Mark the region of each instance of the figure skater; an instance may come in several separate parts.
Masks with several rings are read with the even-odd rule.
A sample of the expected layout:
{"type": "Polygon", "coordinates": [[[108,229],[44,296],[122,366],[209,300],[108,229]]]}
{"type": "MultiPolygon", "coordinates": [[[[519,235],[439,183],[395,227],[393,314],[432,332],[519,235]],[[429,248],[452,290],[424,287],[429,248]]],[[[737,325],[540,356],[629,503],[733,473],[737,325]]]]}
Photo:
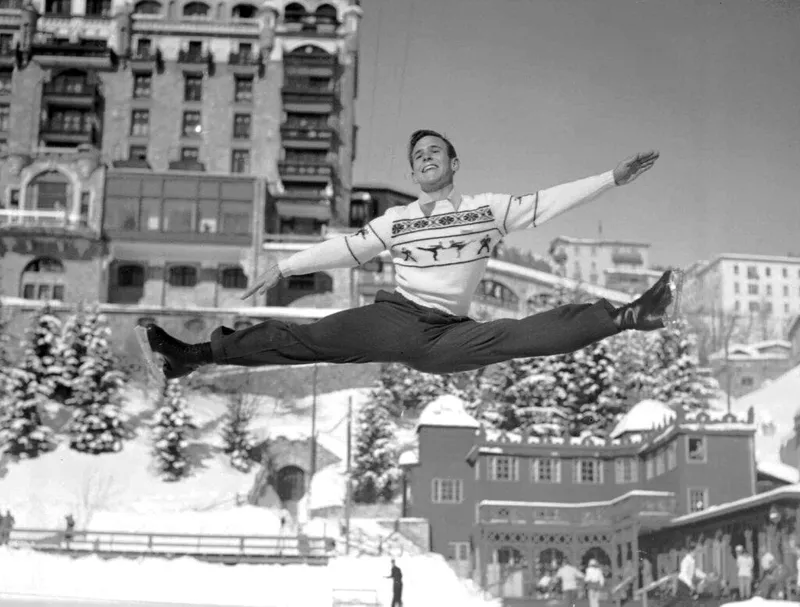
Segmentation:
{"type": "Polygon", "coordinates": [[[256,279],[242,298],[264,293],[284,277],[363,265],[386,249],[392,254],[398,285],[393,292],[379,291],[373,304],[341,311],[304,325],[273,319],[239,330],[218,326],[207,343],[188,344],[176,339],[155,324],[135,329],[151,370],[168,379],[179,378],[209,364],[251,367],[316,363],[401,363],[425,373],[444,374],[468,371],[515,358],[551,356],[575,351],[626,330],[650,331],[663,328],[668,306],[673,302],[675,287],[670,270],[634,302],[616,308],[604,298],[592,303],[564,305],[520,319],[500,319],[481,323],[467,316],[469,305],[488,263],[488,255],[459,260],[437,259],[422,264],[409,262],[408,244],[418,248],[469,236],[496,235],[498,241],[511,232],[533,228],[616,187],[630,183],[653,166],[660,154],[655,151],[640,153],[623,161],[612,171],[520,196],[497,194],[462,195],[454,187],[454,178],[461,164],[450,139],[430,129],[413,132],[407,148],[413,179],[423,193],[411,204],[393,207],[354,234],[323,241],[276,263],[256,279]]]}

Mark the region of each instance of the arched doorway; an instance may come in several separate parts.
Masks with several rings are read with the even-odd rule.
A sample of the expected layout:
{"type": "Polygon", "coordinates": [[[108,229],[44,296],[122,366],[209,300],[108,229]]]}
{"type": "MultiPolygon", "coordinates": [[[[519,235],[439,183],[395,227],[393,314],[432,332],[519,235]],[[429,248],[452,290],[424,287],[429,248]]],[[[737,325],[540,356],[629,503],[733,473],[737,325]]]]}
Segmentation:
{"type": "Polygon", "coordinates": [[[581,559],[580,568],[584,570],[591,559],[596,559],[598,562],[606,578],[610,578],[612,574],[612,562],[608,553],[603,549],[597,546],[595,546],[588,549],[583,555],[581,559]]]}
{"type": "Polygon", "coordinates": [[[535,563],[536,583],[536,594],[542,598],[549,598],[549,590],[552,586],[553,579],[560,566],[564,563],[567,557],[565,553],[557,548],[546,548],[539,553],[535,563]]]}
{"type": "Polygon", "coordinates": [[[277,474],[276,484],[276,488],[278,495],[282,502],[296,502],[300,500],[305,493],[305,471],[297,466],[289,465],[280,469],[277,474]]]}
{"type": "Polygon", "coordinates": [[[63,263],[57,259],[46,257],[42,257],[33,260],[26,265],[21,275],[20,286],[20,294],[24,299],[39,300],[54,300],[63,301],[65,296],[65,269],[63,263]]]}
{"type": "Polygon", "coordinates": [[[521,598],[530,593],[532,578],[528,560],[524,554],[516,548],[506,546],[495,550],[492,555],[492,560],[487,571],[487,581],[492,594],[502,597],[513,598],[521,598]]]}

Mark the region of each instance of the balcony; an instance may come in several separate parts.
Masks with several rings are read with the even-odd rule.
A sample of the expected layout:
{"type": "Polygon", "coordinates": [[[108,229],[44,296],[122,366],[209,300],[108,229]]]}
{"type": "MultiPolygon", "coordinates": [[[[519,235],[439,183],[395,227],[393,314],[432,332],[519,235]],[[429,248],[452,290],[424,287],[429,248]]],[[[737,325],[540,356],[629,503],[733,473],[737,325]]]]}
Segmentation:
{"type": "Polygon", "coordinates": [[[644,262],[642,255],[636,251],[615,251],[612,255],[612,263],[620,265],[628,265],[641,266],[644,262]]]}
{"type": "Polygon", "coordinates": [[[229,65],[239,67],[259,67],[262,63],[262,55],[245,52],[235,52],[230,52],[228,61],[229,65]]]}
{"type": "Polygon", "coordinates": [[[79,144],[93,144],[98,142],[98,137],[94,126],[89,118],[85,118],[82,122],[67,122],[60,120],[52,120],[41,122],[39,133],[39,138],[47,145],[55,144],[57,146],[75,146],[79,144]]]}
{"type": "Polygon", "coordinates": [[[161,50],[157,47],[155,50],[148,48],[138,48],[130,52],[130,61],[134,67],[146,68],[155,66],[159,73],[162,73],[164,68],[164,62],[161,50]]]}
{"type": "Polygon", "coordinates": [[[212,64],[214,60],[213,55],[209,52],[205,52],[185,49],[181,49],[178,54],[178,63],[193,65],[197,65],[212,64]]]}
{"type": "Polygon", "coordinates": [[[305,182],[326,183],[330,181],[333,171],[332,163],[322,160],[288,160],[278,163],[279,172],[282,180],[286,182],[296,181],[305,182]]]}
{"type": "Polygon", "coordinates": [[[32,54],[41,66],[47,68],[63,68],[72,67],[99,70],[112,70],[116,68],[118,60],[115,52],[110,48],[96,44],[60,42],[33,43],[32,54]]]}
{"type": "Polygon", "coordinates": [[[276,201],[275,209],[279,217],[286,218],[293,218],[312,219],[324,223],[329,222],[332,217],[332,211],[331,206],[328,200],[320,199],[315,200],[311,199],[285,199],[283,198],[276,201]]]}
{"type": "Polygon", "coordinates": [[[17,50],[15,46],[11,44],[7,43],[5,44],[0,44],[0,67],[11,67],[16,63],[17,59],[17,50]]]}
{"type": "Polygon", "coordinates": [[[60,80],[56,80],[44,84],[43,89],[43,102],[46,104],[52,104],[74,108],[90,108],[94,107],[99,97],[99,88],[96,84],[84,82],[85,83],[60,80]]]}
{"type": "Polygon", "coordinates": [[[314,50],[305,53],[303,49],[284,56],[283,62],[286,70],[291,72],[291,68],[298,67],[307,67],[322,68],[328,73],[332,75],[336,72],[338,65],[338,61],[337,57],[312,47],[314,50]]]}
{"type": "Polygon", "coordinates": [[[334,138],[335,130],[327,126],[302,125],[304,126],[288,124],[281,125],[281,133],[282,143],[285,148],[321,149],[326,150],[331,149],[334,138]]]}
{"type": "Polygon", "coordinates": [[[36,210],[0,209],[0,233],[42,233],[63,234],[70,233],[89,234],[93,231],[80,218],[69,217],[65,210],[36,210]]]}

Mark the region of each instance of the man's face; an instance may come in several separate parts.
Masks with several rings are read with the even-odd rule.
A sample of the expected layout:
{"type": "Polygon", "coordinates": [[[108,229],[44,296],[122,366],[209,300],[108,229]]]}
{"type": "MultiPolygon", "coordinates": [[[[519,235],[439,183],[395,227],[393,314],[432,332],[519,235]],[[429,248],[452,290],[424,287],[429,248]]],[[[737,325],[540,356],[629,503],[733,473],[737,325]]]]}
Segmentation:
{"type": "Polygon", "coordinates": [[[454,175],[458,169],[459,163],[457,159],[450,159],[447,152],[447,145],[441,138],[433,136],[427,136],[422,138],[417,142],[412,151],[412,180],[419,185],[423,191],[427,192],[439,190],[452,184],[454,175]]]}

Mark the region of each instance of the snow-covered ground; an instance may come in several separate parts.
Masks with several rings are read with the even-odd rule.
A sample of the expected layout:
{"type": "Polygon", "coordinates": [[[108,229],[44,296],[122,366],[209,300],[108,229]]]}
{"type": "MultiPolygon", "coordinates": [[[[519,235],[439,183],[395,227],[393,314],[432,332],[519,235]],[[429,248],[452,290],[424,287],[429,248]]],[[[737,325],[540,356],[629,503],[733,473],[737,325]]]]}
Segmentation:
{"type": "MultiPolygon", "coordinates": [[[[300,565],[242,565],[233,567],[203,563],[187,558],[170,561],[151,559],[104,561],[96,557],[70,558],[0,548],[0,604],[4,593],[88,599],[188,603],[207,605],[254,607],[330,607],[334,595],[348,589],[358,589],[365,598],[377,597],[382,605],[388,605],[391,597],[391,581],[387,579],[390,567],[389,558],[341,558],[333,560],[328,567],[300,565]]],[[[422,606],[456,605],[467,607],[499,605],[496,601],[484,599],[459,580],[443,559],[437,554],[396,559],[404,574],[404,602],[409,605],[422,606]]]]}

